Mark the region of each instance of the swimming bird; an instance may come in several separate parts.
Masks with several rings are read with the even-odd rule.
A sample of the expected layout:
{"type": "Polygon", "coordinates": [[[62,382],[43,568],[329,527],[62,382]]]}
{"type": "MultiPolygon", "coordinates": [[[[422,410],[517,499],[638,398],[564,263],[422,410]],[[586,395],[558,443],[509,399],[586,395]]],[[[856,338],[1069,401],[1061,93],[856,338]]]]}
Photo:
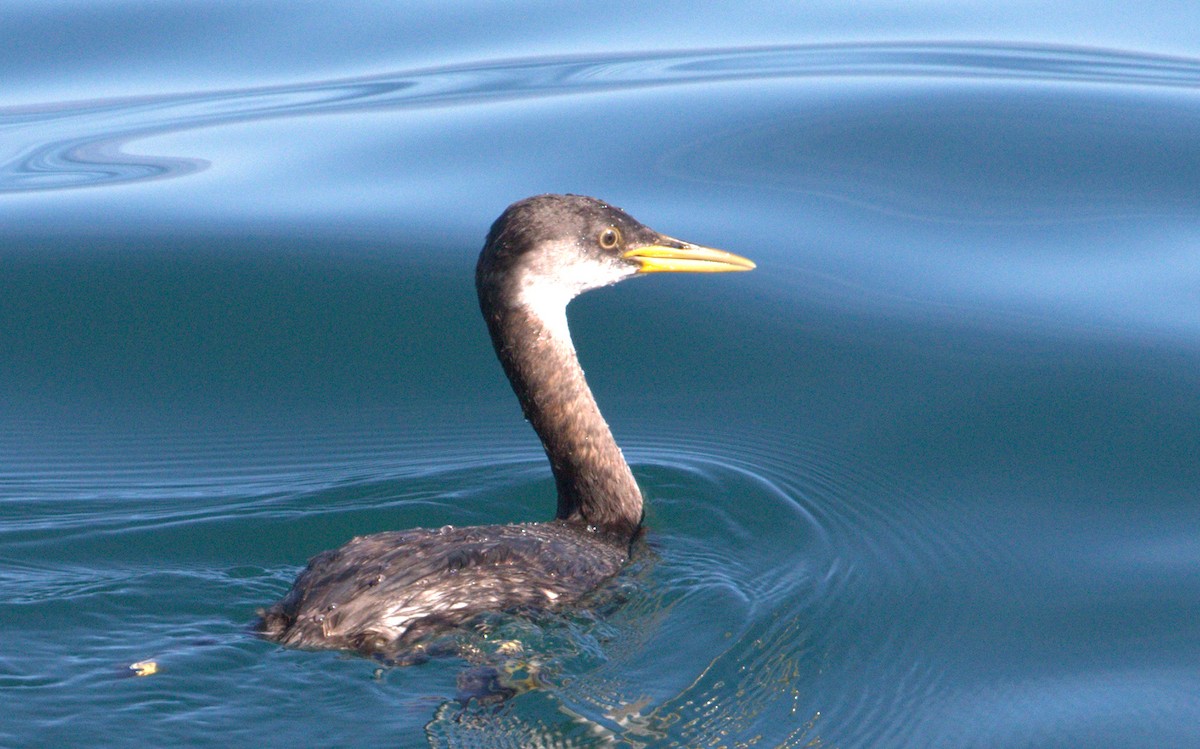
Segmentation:
{"type": "Polygon", "coordinates": [[[586,382],[567,326],[566,306],[578,294],[647,273],[745,271],[755,267],[753,262],[733,254],[680,241],[651,230],[617,208],[590,197],[571,195],[540,195],[511,204],[492,225],[476,265],[476,292],[494,347],[526,417],[541,440],[557,486],[557,513],[552,521],[504,525],[407,530],[362,536],[312,558],[283,599],[261,613],[256,627],[263,637],[288,646],[352,650],[399,664],[418,659],[429,642],[487,612],[557,610],[568,607],[622,570],[643,521],[643,496],[586,382]]]}

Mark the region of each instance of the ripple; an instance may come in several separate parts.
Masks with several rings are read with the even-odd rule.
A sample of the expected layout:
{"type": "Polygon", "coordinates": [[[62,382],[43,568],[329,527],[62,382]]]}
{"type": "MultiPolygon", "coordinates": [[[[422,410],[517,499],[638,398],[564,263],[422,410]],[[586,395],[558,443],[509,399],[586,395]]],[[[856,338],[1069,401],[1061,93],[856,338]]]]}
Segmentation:
{"type": "Polygon", "coordinates": [[[1096,742],[1135,746],[1146,742],[1143,726],[1164,727],[1165,745],[1188,745],[1193,739],[1187,727],[1200,702],[1197,696],[1200,683],[1194,670],[1177,664],[1163,667],[1143,667],[1133,670],[1088,669],[1081,673],[1066,672],[1049,677],[1033,677],[1020,680],[999,678],[973,692],[943,702],[945,719],[935,722],[941,743],[958,746],[981,746],[980,737],[987,737],[986,744],[1040,746],[1073,744],[1082,735],[1094,735],[1096,742]]]}
{"type": "Polygon", "coordinates": [[[0,191],[9,193],[122,184],[183,176],[208,168],[208,161],[193,157],[131,154],[130,143],[149,137],[221,125],[280,118],[387,109],[433,108],[612,91],[736,81],[839,77],[1000,80],[1194,89],[1200,86],[1200,63],[1194,59],[1081,48],[1027,45],[967,45],[946,43],[820,45],[681,51],[653,55],[627,54],[489,61],[287,85],[0,108],[0,128],[6,129],[4,162],[0,163],[0,191]]]}
{"type": "MultiPolygon", "coordinates": [[[[493,716],[474,715],[470,735],[604,736],[636,745],[699,746],[762,735],[765,746],[798,747],[821,737],[842,745],[909,744],[922,728],[904,717],[958,698],[940,649],[959,642],[972,622],[956,609],[996,569],[1011,569],[967,507],[917,487],[903,486],[859,456],[815,436],[723,425],[718,429],[631,428],[626,451],[649,497],[649,552],[623,578],[631,594],[611,610],[545,630],[546,688],[493,716]]],[[[536,443],[516,441],[513,428],[484,426],[460,431],[329,429],[186,439],[162,472],[138,454],[163,441],[151,432],[110,446],[125,462],[72,475],[48,488],[56,502],[5,502],[6,558],[0,588],[29,621],[83,598],[107,601],[102,614],[117,621],[128,608],[148,611],[151,598],[162,597],[179,609],[172,616],[148,615],[139,625],[159,652],[177,646],[179,622],[219,612],[200,634],[230,638],[256,606],[282,592],[306,553],[330,547],[359,532],[431,522],[484,522],[549,513],[554,489],[536,443]],[[178,476],[190,465],[199,498],[180,491],[171,501],[146,501],[163,476],[178,476]],[[257,455],[270,470],[248,475],[213,456],[227,451],[257,455]],[[65,504],[90,481],[116,484],[105,499],[65,504]],[[181,604],[174,593],[200,586],[212,589],[207,597],[181,604]],[[100,569],[77,561],[105,559],[100,569]],[[15,515],[22,503],[33,517],[15,515]]],[[[443,709],[425,729],[433,736],[465,738],[461,712],[443,709]]],[[[115,627],[106,627],[99,643],[127,661],[143,657],[115,627]]],[[[391,676],[428,696],[429,669],[391,676]]],[[[96,656],[79,677],[95,681],[116,657],[96,656]]]]}
{"type": "Polygon", "coordinates": [[[483,420],[458,432],[450,419],[405,417],[394,414],[357,423],[266,423],[255,427],[217,422],[188,428],[170,421],[132,423],[119,428],[101,423],[61,423],[14,420],[0,439],[0,537],[12,553],[60,554],[67,558],[133,559],[150,547],[167,556],[188,548],[202,551],[208,538],[214,550],[232,544],[249,557],[262,553],[262,528],[283,523],[314,529],[342,515],[368,512],[385,519],[400,507],[440,506],[461,496],[473,476],[485,467],[497,480],[527,476],[539,453],[532,438],[483,420]],[[442,424],[434,432],[427,424],[442,424]]]}
{"type": "MultiPolygon", "coordinates": [[[[964,623],[946,614],[959,585],[996,561],[996,553],[982,549],[970,515],[943,498],[899,487],[854,456],[799,436],[732,430],[727,434],[659,431],[653,441],[632,441],[626,452],[649,496],[649,540],[656,553],[644,570],[638,593],[604,617],[604,658],[551,679],[550,693],[558,708],[615,742],[694,747],[754,737],[768,746],[791,747],[818,740],[834,715],[834,726],[875,726],[871,742],[904,742],[916,729],[903,718],[947,690],[948,675],[929,651],[961,637],[964,623]],[[829,673],[858,672],[870,683],[890,685],[879,691],[825,677],[829,673]],[[647,670],[647,653],[654,653],[652,672],[647,670]]],[[[539,735],[553,734],[532,710],[495,720],[476,715],[470,734],[538,730],[539,735]]],[[[462,737],[464,728],[441,717],[427,728],[437,735],[462,737]]]]}
{"type": "MultiPolygon", "coordinates": [[[[939,692],[944,674],[921,650],[958,634],[952,619],[938,622],[936,600],[947,588],[930,581],[934,571],[958,568],[986,556],[972,544],[968,515],[955,515],[937,498],[901,488],[858,458],[807,436],[732,428],[663,430],[634,428],[626,451],[649,497],[649,554],[624,576],[629,595],[601,616],[543,631],[547,689],[505,713],[502,726],[481,718],[480,730],[518,731],[540,725],[539,735],[578,735],[579,726],[633,743],[660,736],[662,745],[691,746],[763,732],[778,746],[802,746],[828,725],[825,714],[875,725],[894,724],[921,696],[939,692]],[[858,670],[881,682],[904,684],[887,703],[822,677],[826,671],[858,670]],[[566,726],[552,716],[575,715],[566,726]],[[871,666],[859,665],[867,648],[871,666]]],[[[57,501],[24,503],[32,516],[22,520],[7,503],[12,575],[0,577],[0,587],[28,607],[27,617],[83,597],[138,599],[166,590],[162,569],[217,588],[228,618],[211,625],[214,635],[233,630],[258,605],[281,592],[305,556],[360,532],[434,522],[485,522],[543,515],[551,510],[553,485],[536,443],[513,439],[516,429],[485,424],[478,428],[444,431],[322,428],[175,439],[173,451],[152,430],[115,442],[84,471],[77,468],[40,487],[57,501]],[[105,568],[82,567],[78,560],[106,559],[105,568]],[[233,559],[251,574],[222,572],[233,559]],[[246,473],[246,463],[260,464],[261,473],[246,473]]],[[[459,735],[453,712],[429,725],[431,735],[459,735]]],[[[174,618],[155,634],[159,649],[171,647],[174,618]]],[[[39,463],[27,458],[27,476],[64,447],[49,445],[39,463]]],[[[429,681],[428,672],[392,676],[415,685],[429,681]]]]}
{"type": "MultiPolygon", "coordinates": [[[[973,623],[955,614],[956,607],[990,576],[1010,565],[1002,550],[988,547],[982,521],[960,502],[914,487],[898,485],[894,478],[876,471],[861,456],[801,436],[731,428],[726,436],[669,435],[627,451],[636,464],[646,459],[643,451],[671,464],[700,471],[737,472],[758,486],[758,492],[713,492],[707,502],[724,504],[737,497],[728,521],[740,526],[698,540],[705,549],[719,548],[725,533],[739,537],[729,545],[729,556],[738,563],[722,567],[747,599],[748,626],[708,664],[703,675],[679,693],[644,712],[641,728],[673,737],[678,745],[697,745],[724,735],[737,735],[744,719],[755,725],[806,725],[805,742],[828,727],[829,716],[848,735],[836,735],[835,741],[849,740],[855,726],[875,726],[863,743],[878,745],[903,743],[918,729],[904,718],[951,689],[954,679],[936,655],[941,648],[961,640],[973,623]],[[848,683],[824,678],[827,672],[857,672],[863,681],[848,683]],[[772,519],[774,527],[754,525],[758,515],[772,519]],[[865,683],[889,686],[885,689],[863,688],[865,683]],[[718,704],[731,693],[742,698],[718,704]],[[791,513],[780,512],[780,503],[791,506],[791,513]]],[[[684,566],[724,563],[670,548],[662,554],[684,566]]],[[[779,736],[779,746],[792,746],[790,737],[779,736]]],[[[712,507],[700,506],[695,511],[712,516],[712,507]]]]}
{"type": "Polygon", "coordinates": [[[289,423],[276,415],[255,425],[198,419],[184,423],[164,419],[131,417],[119,425],[76,417],[69,422],[56,414],[12,418],[0,438],[4,461],[0,469],[0,495],[40,501],[60,499],[178,499],[246,497],[312,490],[365,477],[428,475],[527,456],[532,438],[486,415],[468,425],[443,416],[388,413],[356,415],[353,424],[340,420],[289,423]],[[474,439],[496,447],[484,454],[463,446],[474,439]]]}

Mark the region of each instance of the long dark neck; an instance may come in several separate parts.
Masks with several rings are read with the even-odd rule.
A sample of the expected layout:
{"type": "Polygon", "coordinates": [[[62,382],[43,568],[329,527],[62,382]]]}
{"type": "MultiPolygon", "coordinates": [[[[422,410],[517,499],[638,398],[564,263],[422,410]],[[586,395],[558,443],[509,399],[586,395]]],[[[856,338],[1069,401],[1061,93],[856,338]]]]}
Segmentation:
{"type": "Polygon", "coordinates": [[[525,414],[540,438],[555,476],[558,495],[557,517],[628,537],[636,533],[643,517],[642,496],[630,470],[605,421],[586,382],[573,345],[563,325],[548,324],[525,307],[481,293],[481,305],[497,353],[525,414]]]}

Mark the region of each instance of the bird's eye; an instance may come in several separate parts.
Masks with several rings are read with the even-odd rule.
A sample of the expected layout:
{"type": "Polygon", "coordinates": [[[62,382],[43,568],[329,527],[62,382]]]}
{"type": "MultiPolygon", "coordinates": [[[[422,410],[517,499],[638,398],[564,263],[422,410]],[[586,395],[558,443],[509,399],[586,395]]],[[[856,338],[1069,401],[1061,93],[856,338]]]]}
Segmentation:
{"type": "Polygon", "coordinates": [[[603,230],[599,235],[598,240],[601,247],[606,250],[614,249],[620,243],[621,237],[619,230],[614,227],[610,227],[603,230]]]}

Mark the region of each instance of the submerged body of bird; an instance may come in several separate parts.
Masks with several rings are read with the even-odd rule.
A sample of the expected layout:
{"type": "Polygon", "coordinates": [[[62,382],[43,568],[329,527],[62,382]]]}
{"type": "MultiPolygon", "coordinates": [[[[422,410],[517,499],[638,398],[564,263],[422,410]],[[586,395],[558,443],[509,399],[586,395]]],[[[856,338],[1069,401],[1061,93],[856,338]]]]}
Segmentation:
{"type": "Polygon", "coordinates": [[[566,324],[566,304],[580,293],[647,272],[710,272],[750,270],[755,264],[736,255],[683,242],[654,232],[618,209],[591,198],[569,195],[542,195],[513,204],[493,223],[475,270],[479,302],[497,354],[527,417],[541,440],[557,484],[558,506],[555,520],[541,523],[396,531],[363,536],[313,558],[284,598],[262,613],[256,629],[265,637],[288,646],[353,650],[400,664],[422,657],[427,643],[485,613],[516,610],[556,610],[571,606],[623,569],[644,515],[641,492],[586,383],[566,324]]]}
{"type": "Polygon", "coordinates": [[[353,650],[398,664],[424,656],[427,642],[485,612],[521,610],[554,610],[570,605],[621,570],[628,558],[630,539],[585,530],[565,521],[539,523],[412,530],[379,533],[355,538],[343,546],[315,556],[284,599],[262,615],[260,632],[285,645],[353,650]]]}

